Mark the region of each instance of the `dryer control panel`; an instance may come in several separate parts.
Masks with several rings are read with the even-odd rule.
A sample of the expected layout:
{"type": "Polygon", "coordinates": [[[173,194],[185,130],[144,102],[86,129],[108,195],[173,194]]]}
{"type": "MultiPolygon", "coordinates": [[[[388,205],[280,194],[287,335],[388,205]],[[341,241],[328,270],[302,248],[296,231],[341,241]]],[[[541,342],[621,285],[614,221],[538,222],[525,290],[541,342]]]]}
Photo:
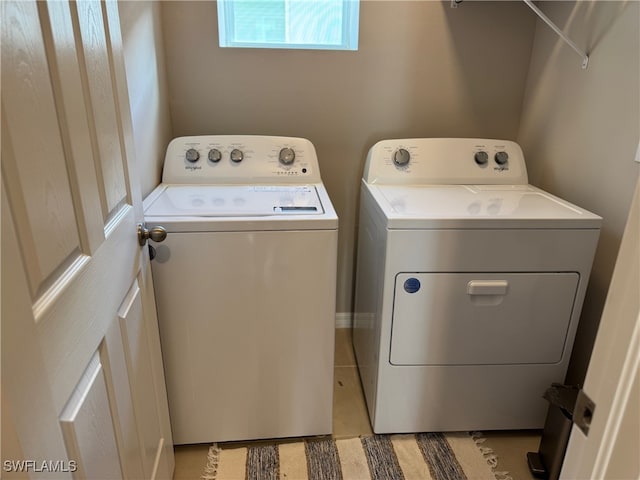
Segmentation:
{"type": "Polygon", "coordinates": [[[235,135],[181,136],[170,142],[166,153],[162,179],[163,183],[180,184],[300,184],[321,183],[317,157],[314,146],[308,139],[292,137],[235,135]]]}
{"type": "Polygon", "coordinates": [[[512,141],[487,139],[449,138],[387,139],[376,143],[368,152],[363,178],[367,183],[390,184],[506,184],[510,185],[527,184],[528,180],[523,153],[519,145],[512,141]]]}

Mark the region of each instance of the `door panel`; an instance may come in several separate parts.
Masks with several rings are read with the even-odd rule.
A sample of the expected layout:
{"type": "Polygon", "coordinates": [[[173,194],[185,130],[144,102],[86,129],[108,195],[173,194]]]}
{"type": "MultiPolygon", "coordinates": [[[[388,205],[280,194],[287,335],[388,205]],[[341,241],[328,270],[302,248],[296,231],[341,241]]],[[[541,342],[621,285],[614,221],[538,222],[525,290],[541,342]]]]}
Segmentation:
{"type": "MultiPolygon", "coordinates": [[[[2,27],[2,181],[3,191],[2,256],[2,282],[2,395],[12,407],[10,424],[26,459],[79,462],[74,478],[147,478],[170,478],[174,464],[160,351],[154,341],[158,336],[153,297],[146,247],[139,247],[135,227],[142,219],[140,191],[133,167],[133,145],[116,2],[110,1],[63,2],[7,1],[0,3],[2,27]]],[[[71,478],[71,472],[58,472],[51,478],[71,478]]]]}
{"type": "MultiPolygon", "coordinates": [[[[11,413],[11,408],[8,402],[3,397],[1,414],[2,414],[1,428],[2,448],[3,458],[16,459],[21,459],[25,457],[22,453],[22,450],[15,426],[13,422],[13,417],[11,413]]],[[[15,472],[11,474],[7,474],[7,478],[14,480],[23,480],[29,478],[26,472],[15,472]]]]}
{"type": "Polygon", "coordinates": [[[61,120],[63,143],[67,159],[67,166],[74,202],[81,214],[75,218],[84,228],[80,231],[84,253],[93,254],[104,240],[104,216],[95,214],[101,211],[100,195],[96,185],[97,172],[93,159],[93,148],[95,133],[91,133],[87,119],[85,96],[77,93],[86,90],[80,70],[79,58],[82,52],[76,53],[75,47],[76,37],[69,4],[64,2],[39,3],[40,15],[44,37],[50,46],[49,63],[52,75],[56,75],[59,81],[53,83],[55,95],[60,99],[57,103],[58,116],[61,120]]]}
{"type": "Polygon", "coordinates": [[[109,392],[111,408],[115,411],[114,425],[118,442],[121,462],[125,478],[136,479],[146,478],[143,473],[138,432],[133,406],[131,389],[128,376],[121,330],[119,321],[115,318],[107,330],[100,354],[105,370],[105,375],[109,392]]]}
{"type": "Polygon", "coordinates": [[[117,226],[97,252],[67,281],[61,278],[61,291],[50,299],[42,307],[42,315],[37,319],[40,333],[46,340],[41,345],[47,371],[54,384],[61,388],[54,390],[56,404],[61,407],[67,401],[66,392],[73,387],[87,364],[88,360],[102,341],[110,324],[117,316],[117,312],[132,282],[132,266],[140,263],[140,252],[138,248],[131,249],[131,242],[137,242],[135,231],[136,225],[133,210],[129,207],[118,221],[117,226]],[[73,314],[62,315],[65,310],[73,314]]]}
{"type": "Polygon", "coordinates": [[[12,208],[16,214],[16,227],[20,243],[23,249],[31,291],[34,296],[41,292],[44,283],[65,264],[69,264],[81,254],[80,242],[56,111],[56,107],[42,33],[39,26],[37,6],[30,2],[9,2],[3,7],[2,45],[2,89],[12,94],[2,96],[3,124],[8,134],[3,136],[2,166],[5,174],[12,180],[6,184],[12,208]]]}
{"type": "Polygon", "coordinates": [[[142,446],[142,456],[145,478],[152,478],[158,447],[158,440],[161,436],[158,423],[158,414],[154,396],[155,389],[152,368],[150,362],[151,357],[142,307],[141,291],[136,280],[128,293],[120,310],[119,317],[125,354],[128,377],[136,387],[133,393],[133,403],[137,426],[142,446]]]}
{"type": "Polygon", "coordinates": [[[81,57],[84,63],[92,116],[94,135],[94,153],[97,158],[98,187],[100,194],[103,213],[105,218],[112,217],[125,200],[126,192],[120,137],[118,127],[116,109],[117,103],[114,98],[114,87],[112,83],[110,64],[111,60],[105,47],[106,39],[103,14],[100,2],[86,0],[77,3],[77,17],[83,49],[81,57]]]}
{"type": "MultiPolygon", "coordinates": [[[[6,453],[3,435],[2,441],[2,460],[41,459],[66,459],[66,451],[58,420],[59,411],[55,409],[37,334],[37,326],[33,319],[30,294],[27,280],[14,227],[4,184],[5,177],[3,171],[1,244],[2,252],[2,293],[1,310],[2,324],[1,351],[2,355],[1,372],[2,429],[11,423],[14,431],[12,435],[18,448],[6,453]],[[19,458],[11,456],[17,454],[23,455],[19,458]],[[4,409],[7,404],[11,409],[4,409]]],[[[3,478],[21,478],[19,474],[14,475],[10,472],[3,472],[3,478]]]]}
{"type": "Polygon", "coordinates": [[[74,473],[76,478],[99,479],[105,480],[122,478],[122,473],[111,413],[104,373],[98,352],[96,352],[82,376],[67,405],[61,414],[60,421],[69,458],[71,459],[70,470],[75,470],[75,463],[77,460],[77,469],[74,473]]]}

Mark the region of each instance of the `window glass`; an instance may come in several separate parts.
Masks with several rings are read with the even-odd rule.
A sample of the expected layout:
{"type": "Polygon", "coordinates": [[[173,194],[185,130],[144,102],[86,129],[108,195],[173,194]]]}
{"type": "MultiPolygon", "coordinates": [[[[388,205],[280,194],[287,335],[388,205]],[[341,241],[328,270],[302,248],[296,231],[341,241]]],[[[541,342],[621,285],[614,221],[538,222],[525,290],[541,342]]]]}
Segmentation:
{"type": "Polygon", "coordinates": [[[359,2],[355,0],[218,0],[220,47],[285,48],[357,50],[358,32],[359,2]]]}

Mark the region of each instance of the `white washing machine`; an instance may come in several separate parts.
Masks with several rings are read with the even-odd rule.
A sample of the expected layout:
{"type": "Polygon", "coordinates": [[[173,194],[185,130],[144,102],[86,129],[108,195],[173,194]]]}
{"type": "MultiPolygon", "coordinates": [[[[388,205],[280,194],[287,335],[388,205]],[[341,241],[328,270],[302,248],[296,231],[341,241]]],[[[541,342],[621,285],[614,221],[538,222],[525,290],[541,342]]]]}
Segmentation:
{"type": "Polygon", "coordinates": [[[174,442],[178,444],[331,434],[332,426],[333,371],[338,218],[322,182],[315,150],[310,141],[299,138],[248,136],[194,136],[174,139],[167,148],[162,182],[145,201],[145,219],[148,229],[161,224],[167,231],[166,241],[152,244],[157,252],[152,265],[174,442]]]}
{"type": "Polygon", "coordinates": [[[548,404],[541,396],[553,381],[563,383],[599,235],[600,217],[529,185],[523,153],[516,142],[478,139],[407,139],[380,141],[369,150],[362,180],[353,341],[372,426],[375,433],[542,428],[548,404]]]}

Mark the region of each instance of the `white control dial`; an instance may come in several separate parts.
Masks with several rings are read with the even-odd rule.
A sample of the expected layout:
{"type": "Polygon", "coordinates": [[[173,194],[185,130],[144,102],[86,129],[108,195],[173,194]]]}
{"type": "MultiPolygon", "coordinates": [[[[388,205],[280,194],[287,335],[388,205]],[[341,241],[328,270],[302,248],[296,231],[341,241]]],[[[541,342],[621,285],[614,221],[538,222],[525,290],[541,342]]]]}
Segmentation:
{"type": "Polygon", "coordinates": [[[286,147],[287,148],[282,148],[279,153],[279,161],[284,165],[292,165],[295,159],[295,152],[292,148],[286,147]]]}
{"type": "Polygon", "coordinates": [[[230,157],[233,162],[238,163],[242,161],[244,157],[244,155],[242,151],[238,149],[233,149],[230,154],[230,157]]]}
{"type": "Polygon", "coordinates": [[[397,150],[396,150],[393,155],[393,161],[396,166],[404,166],[408,164],[411,158],[410,153],[405,149],[401,148],[397,150]]]}
{"type": "Polygon", "coordinates": [[[208,156],[209,161],[216,163],[220,161],[222,157],[221,152],[217,149],[214,148],[209,151],[208,156]]]}
{"type": "Polygon", "coordinates": [[[193,163],[197,161],[200,157],[199,153],[196,149],[192,148],[191,148],[186,151],[185,155],[185,159],[189,162],[193,163]]]}

